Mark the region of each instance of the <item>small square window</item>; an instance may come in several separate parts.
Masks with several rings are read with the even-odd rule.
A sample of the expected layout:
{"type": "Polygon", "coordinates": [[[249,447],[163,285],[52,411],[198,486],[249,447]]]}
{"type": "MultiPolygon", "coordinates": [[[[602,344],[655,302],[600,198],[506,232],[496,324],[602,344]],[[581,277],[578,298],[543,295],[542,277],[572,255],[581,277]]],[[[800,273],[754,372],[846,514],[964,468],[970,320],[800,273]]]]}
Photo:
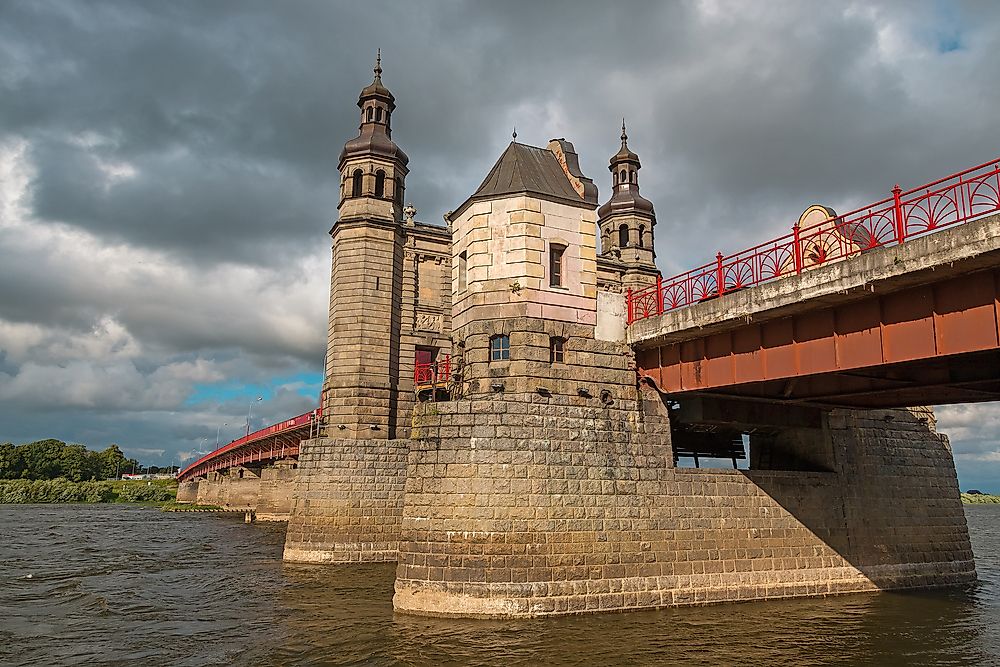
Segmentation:
{"type": "Polygon", "coordinates": [[[509,360],[510,356],[510,345],[509,336],[503,335],[497,335],[490,338],[490,361],[509,360]]]}

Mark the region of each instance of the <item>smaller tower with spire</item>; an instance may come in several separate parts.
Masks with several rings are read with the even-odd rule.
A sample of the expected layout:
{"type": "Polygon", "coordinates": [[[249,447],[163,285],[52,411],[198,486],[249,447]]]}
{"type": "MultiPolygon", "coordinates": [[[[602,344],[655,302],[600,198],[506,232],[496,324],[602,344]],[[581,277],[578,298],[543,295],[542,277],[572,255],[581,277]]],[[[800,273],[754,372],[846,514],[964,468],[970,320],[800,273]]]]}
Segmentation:
{"type": "Polygon", "coordinates": [[[625,122],[623,118],[620,150],[610,158],[609,169],[612,175],[612,198],[598,209],[598,222],[601,238],[601,254],[604,259],[621,265],[625,287],[634,287],[655,281],[657,273],[654,261],[653,232],[656,221],[653,204],[639,194],[638,172],[641,167],[638,155],[629,149],[625,122]]]}
{"type": "Polygon", "coordinates": [[[382,82],[381,56],[378,50],[373,82],[362,90],[357,104],[361,113],[359,135],[345,144],[340,156],[341,187],[340,220],[356,217],[375,217],[400,222],[402,218],[404,182],[407,171],[408,157],[392,139],[391,118],[395,108],[395,98],[382,82]]]}

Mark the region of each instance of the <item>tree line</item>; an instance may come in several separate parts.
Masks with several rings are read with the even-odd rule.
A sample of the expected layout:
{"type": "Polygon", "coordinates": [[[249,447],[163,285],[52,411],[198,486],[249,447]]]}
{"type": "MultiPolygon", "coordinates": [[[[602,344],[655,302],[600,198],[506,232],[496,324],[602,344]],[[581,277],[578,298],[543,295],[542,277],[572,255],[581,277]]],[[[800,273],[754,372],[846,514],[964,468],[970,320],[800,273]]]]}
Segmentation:
{"type": "Polygon", "coordinates": [[[100,452],[88,450],[84,445],[66,443],[52,438],[19,445],[8,442],[0,444],[0,479],[48,480],[62,478],[76,482],[95,480],[113,479],[124,473],[148,471],[134,459],[127,458],[117,445],[113,444],[100,452]]]}

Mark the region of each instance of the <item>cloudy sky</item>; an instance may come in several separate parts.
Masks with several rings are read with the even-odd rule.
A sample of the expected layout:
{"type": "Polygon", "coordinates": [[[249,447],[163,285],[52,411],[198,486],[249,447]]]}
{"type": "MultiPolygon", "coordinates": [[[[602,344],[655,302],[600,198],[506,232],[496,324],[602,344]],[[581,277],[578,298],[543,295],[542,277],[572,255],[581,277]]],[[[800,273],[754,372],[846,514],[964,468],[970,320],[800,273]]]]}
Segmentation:
{"type": "MultiPolygon", "coordinates": [[[[0,442],[55,437],[101,448],[114,441],[149,464],[177,462],[239,435],[252,401],[254,427],[308,410],[316,404],[324,349],[329,268],[329,229],[337,213],[337,153],[357,129],[357,93],[370,81],[375,49],[383,48],[384,81],[398,98],[393,135],[411,157],[407,194],[424,221],[437,222],[473,191],[517,128],[519,140],[538,145],[559,136],[575,142],[584,170],[609,194],[608,157],[617,150],[621,117],[628,120],[631,147],[642,156],[642,192],[657,204],[657,259],[667,275],[783,232],[813,201],[844,209],[886,196],[893,183],[914,186],[1000,155],[996,112],[1000,103],[1000,4],[992,2],[668,2],[224,2],[6,0],[0,4],[0,442]]],[[[939,410],[941,428],[952,435],[963,487],[1000,490],[1000,408],[958,405],[939,410]]]]}

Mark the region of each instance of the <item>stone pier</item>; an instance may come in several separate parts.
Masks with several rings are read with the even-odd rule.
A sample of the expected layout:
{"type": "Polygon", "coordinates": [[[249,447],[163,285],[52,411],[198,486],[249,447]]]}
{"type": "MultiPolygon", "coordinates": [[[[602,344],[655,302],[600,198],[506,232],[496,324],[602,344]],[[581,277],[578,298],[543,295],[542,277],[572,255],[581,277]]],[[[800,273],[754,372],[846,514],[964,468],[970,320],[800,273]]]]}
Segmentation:
{"type": "Polygon", "coordinates": [[[840,411],[830,414],[823,433],[833,457],[833,470],[822,472],[674,468],[668,446],[642,438],[648,410],[588,408],[564,401],[527,400],[448,404],[445,415],[420,414],[421,431],[411,451],[394,606],[401,612],[443,616],[512,617],[646,609],[671,606],[963,584],[976,577],[948,439],[934,432],[929,411],[840,411]],[[455,422],[464,423],[484,437],[454,437],[455,422]]]}
{"type": "Polygon", "coordinates": [[[284,553],[284,560],[306,562],[376,562],[397,560],[407,460],[407,440],[315,439],[301,443],[298,476],[293,489],[292,513],[287,532],[284,553]]]}

